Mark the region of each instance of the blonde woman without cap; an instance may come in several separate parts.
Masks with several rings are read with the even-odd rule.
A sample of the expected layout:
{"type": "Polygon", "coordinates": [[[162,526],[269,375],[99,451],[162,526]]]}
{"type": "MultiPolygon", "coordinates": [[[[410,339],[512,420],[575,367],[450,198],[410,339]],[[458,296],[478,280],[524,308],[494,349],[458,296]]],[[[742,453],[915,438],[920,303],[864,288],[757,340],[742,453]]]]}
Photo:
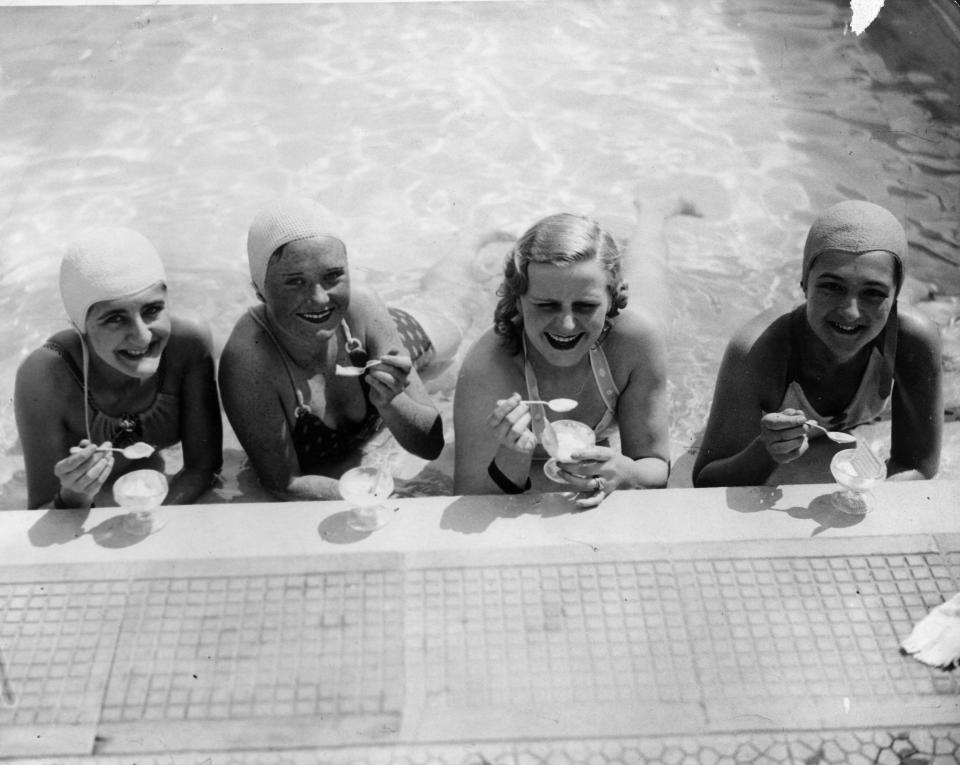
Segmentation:
{"type": "Polygon", "coordinates": [[[542,219],[522,235],[505,258],[494,323],[469,350],[461,369],[455,395],[455,492],[461,495],[576,490],[576,503],[584,509],[595,506],[616,489],[658,488],[667,485],[670,455],[664,316],[663,292],[664,225],[668,219],[687,210],[681,199],[636,199],[639,221],[624,254],[609,233],[591,218],[562,212],[542,219]],[[598,445],[572,453],[555,474],[566,486],[552,480],[544,470],[547,454],[543,445],[547,421],[574,419],[593,429],[598,445]],[[579,402],[574,410],[558,414],[532,401],[566,398],[579,402]]]}
{"type": "Polygon", "coordinates": [[[752,320],[731,339],[721,364],[711,411],[693,474],[694,485],[706,486],[833,482],[828,469],[829,459],[838,448],[807,423],[812,419],[831,431],[849,431],[890,411],[891,445],[886,474],[894,480],[931,478],[938,472],[943,416],[939,333],[935,326],[921,317],[896,308],[905,273],[908,249],[904,228],[888,210],[865,201],[844,201],[827,209],[813,222],[804,247],[801,280],[806,302],[782,316],[767,312],[752,320]]]}
{"type": "Polygon", "coordinates": [[[27,357],[16,372],[15,413],[25,461],[29,507],[89,508],[109,481],[121,473],[138,467],[164,468],[159,453],[145,460],[129,460],[110,450],[144,442],[158,450],[182,442],[184,467],[171,479],[166,504],[194,503],[212,484],[222,462],[222,430],[209,331],[203,325],[173,317],[168,310],[166,276],[163,264],[153,245],[139,233],[125,228],[102,228],[86,232],[67,248],[60,266],[60,293],[72,327],[54,335],[27,357]]]}
{"type": "Polygon", "coordinates": [[[263,486],[280,499],[339,499],[338,477],[361,460],[363,445],[384,425],[404,449],[426,460],[437,458],[444,444],[441,417],[426,392],[419,374],[427,365],[453,356],[462,335],[438,315],[386,306],[372,289],[351,283],[347,243],[342,240],[343,225],[332,212],[309,198],[281,199],[255,215],[247,236],[248,264],[258,303],[239,318],[220,357],[219,381],[225,412],[263,486]],[[344,375],[338,367],[365,368],[359,376],[344,375]]]}

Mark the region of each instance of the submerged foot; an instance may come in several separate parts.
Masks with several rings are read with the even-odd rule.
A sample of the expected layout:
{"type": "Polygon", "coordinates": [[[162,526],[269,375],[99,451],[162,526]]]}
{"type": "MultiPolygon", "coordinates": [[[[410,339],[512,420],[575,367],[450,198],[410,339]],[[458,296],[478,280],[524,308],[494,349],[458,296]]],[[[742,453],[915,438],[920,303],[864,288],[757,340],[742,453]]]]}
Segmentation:
{"type": "Polygon", "coordinates": [[[493,230],[481,236],[477,241],[471,268],[474,279],[482,283],[502,276],[504,261],[516,241],[517,237],[509,232],[498,230],[493,230]]]}

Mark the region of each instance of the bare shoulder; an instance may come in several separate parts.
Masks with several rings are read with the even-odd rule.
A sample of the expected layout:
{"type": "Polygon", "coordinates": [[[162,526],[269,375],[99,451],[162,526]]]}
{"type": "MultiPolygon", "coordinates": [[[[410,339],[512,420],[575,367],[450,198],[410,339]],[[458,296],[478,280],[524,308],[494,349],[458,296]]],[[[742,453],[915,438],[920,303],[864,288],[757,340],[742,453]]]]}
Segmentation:
{"type": "Polygon", "coordinates": [[[940,331],[937,325],[927,317],[916,311],[898,307],[898,346],[907,351],[928,353],[939,352],[941,341],[940,331]]]}
{"type": "Polygon", "coordinates": [[[260,386],[275,375],[277,370],[282,370],[283,362],[273,340],[259,323],[248,313],[244,313],[236,322],[222,350],[219,361],[218,377],[221,387],[228,387],[235,383],[246,389],[260,386]]]}
{"type": "MultiPolygon", "coordinates": [[[[30,386],[37,385],[44,387],[60,387],[71,375],[69,368],[58,351],[44,345],[32,350],[20,364],[17,371],[17,380],[30,386]]],[[[79,340],[76,334],[71,330],[56,334],[51,339],[61,348],[63,353],[71,357],[79,369],[82,362],[79,340]]]]}
{"type": "Polygon", "coordinates": [[[208,324],[199,318],[174,316],[171,320],[171,334],[167,352],[174,356],[190,359],[204,358],[212,354],[212,335],[208,324]]]}
{"type": "Polygon", "coordinates": [[[365,285],[351,287],[350,303],[347,313],[347,323],[353,333],[363,338],[369,338],[380,337],[383,332],[393,332],[394,325],[387,306],[376,291],[365,285]]]}
{"type": "Polygon", "coordinates": [[[785,312],[771,309],[758,314],[739,327],[731,337],[728,343],[728,351],[749,355],[766,357],[771,354],[778,356],[783,355],[790,343],[790,319],[792,312],[785,312]]]}
{"type": "Polygon", "coordinates": [[[461,367],[461,376],[465,371],[472,374],[486,370],[494,370],[511,368],[517,364],[504,344],[502,338],[490,327],[471,345],[466,354],[461,367]]]}
{"type": "Polygon", "coordinates": [[[509,395],[522,378],[518,357],[511,355],[500,337],[491,326],[476,340],[466,353],[458,375],[457,388],[462,397],[464,392],[469,391],[478,392],[485,391],[497,396],[509,395]]]}

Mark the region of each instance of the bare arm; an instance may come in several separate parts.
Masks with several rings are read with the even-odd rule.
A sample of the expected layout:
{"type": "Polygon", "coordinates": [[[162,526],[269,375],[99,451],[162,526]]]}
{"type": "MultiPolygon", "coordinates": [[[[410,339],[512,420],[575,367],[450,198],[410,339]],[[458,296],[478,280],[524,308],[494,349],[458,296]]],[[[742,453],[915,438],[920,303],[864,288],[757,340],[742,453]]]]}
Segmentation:
{"type": "Polygon", "coordinates": [[[454,490],[455,494],[501,494],[503,490],[489,477],[488,466],[494,458],[498,468],[510,482],[519,487],[524,485],[530,476],[532,456],[537,441],[530,428],[530,415],[525,405],[516,405],[520,397],[513,394],[518,381],[512,379],[509,370],[509,361],[492,330],[488,330],[471,348],[462,365],[457,383],[454,404],[455,450],[454,490]],[[504,442],[519,443],[517,448],[511,448],[504,442]]]}
{"type": "Polygon", "coordinates": [[[339,499],[338,480],[326,476],[301,474],[288,419],[278,386],[289,385],[282,364],[270,340],[257,331],[249,317],[243,317],[231,336],[221,356],[218,378],[224,408],[229,421],[263,486],[279,499],[339,499]]]}
{"type": "Polygon", "coordinates": [[[888,475],[893,480],[928,479],[935,476],[939,468],[943,421],[943,406],[941,348],[939,333],[935,325],[923,318],[904,312],[899,317],[900,329],[892,406],[891,441],[891,454],[888,464],[888,475]]]}
{"type": "Polygon", "coordinates": [[[52,505],[56,496],[61,507],[89,508],[111,473],[114,463],[112,452],[98,450],[77,432],[77,428],[82,428],[83,396],[54,353],[45,349],[37,349],[23,362],[17,372],[15,387],[15,411],[17,427],[23,451],[26,471],[29,509],[52,505]],[[79,418],[76,423],[70,424],[70,416],[79,418]]]}
{"type": "Polygon", "coordinates": [[[444,445],[442,421],[410,360],[395,324],[383,302],[371,292],[358,289],[351,306],[351,313],[358,307],[366,329],[367,348],[371,359],[381,358],[385,362],[367,372],[367,379],[371,387],[370,401],[377,409],[384,423],[404,449],[424,459],[432,460],[438,457],[444,445]]]}
{"type": "Polygon", "coordinates": [[[178,363],[183,363],[181,391],[180,434],[183,451],[184,467],[172,478],[165,504],[192,504],[210,488],[222,465],[222,423],[215,379],[212,343],[208,327],[179,321],[177,342],[169,345],[165,353],[183,354],[178,363]]]}
{"type": "MultiPolygon", "coordinates": [[[[620,429],[620,454],[600,446],[579,455],[582,465],[570,467],[570,472],[587,478],[597,474],[605,480],[607,493],[619,489],[650,489],[666,487],[670,469],[670,439],[666,352],[660,332],[653,321],[629,310],[618,317],[616,328],[607,340],[606,354],[629,367],[629,375],[617,402],[617,418],[620,429]]],[[[604,496],[597,496],[595,503],[585,499],[580,505],[589,507],[600,502],[604,496]]]]}
{"type": "Polygon", "coordinates": [[[712,404],[702,443],[694,465],[693,482],[696,487],[761,485],[770,477],[779,462],[791,461],[805,453],[807,443],[802,414],[791,411],[776,412],[786,362],[779,350],[785,346],[785,318],[781,317],[768,326],[770,313],[766,313],[753,320],[730,341],[721,362],[712,404]]]}

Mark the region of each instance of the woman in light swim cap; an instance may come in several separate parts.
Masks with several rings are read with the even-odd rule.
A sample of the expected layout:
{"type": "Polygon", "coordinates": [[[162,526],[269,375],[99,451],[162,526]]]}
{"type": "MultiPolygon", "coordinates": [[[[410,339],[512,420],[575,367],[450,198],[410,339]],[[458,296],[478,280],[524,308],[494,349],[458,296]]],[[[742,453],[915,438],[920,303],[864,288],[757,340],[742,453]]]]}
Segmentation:
{"type": "Polygon", "coordinates": [[[437,458],[444,444],[442,421],[419,376],[427,365],[451,358],[460,342],[460,333],[438,317],[418,309],[388,308],[371,289],[351,283],[347,246],[342,239],[342,225],[328,209],[312,200],[297,197],[280,200],[256,214],[248,232],[247,251],[251,278],[260,304],[249,309],[236,323],[220,359],[219,383],[226,414],[263,486],[280,499],[339,499],[338,476],[361,460],[362,448],[383,425],[404,449],[426,460],[437,458]],[[366,367],[357,377],[342,374],[348,368],[366,367]]]}
{"type": "Polygon", "coordinates": [[[192,504],[211,486],[222,462],[222,427],[214,376],[211,338],[206,326],[171,316],[168,310],[166,276],[163,264],[153,245],[143,235],[126,228],[100,228],[85,233],[66,249],[60,265],[60,293],[73,328],[57,333],[24,360],[17,372],[15,392],[16,421],[24,453],[29,507],[89,508],[111,478],[136,467],[163,468],[161,456],[132,461],[110,450],[143,442],[159,450],[182,441],[184,466],[170,481],[166,504],[192,504]]]}
{"type": "Polygon", "coordinates": [[[891,411],[891,445],[887,476],[898,480],[934,477],[939,465],[943,413],[939,333],[935,326],[918,315],[897,309],[897,299],[904,279],[908,248],[903,227],[888,210],[864,201],[845,201],[828,208],[811,226],[804,249],[801,278],[806,303],[783,315],[764,313],[747,324],[730,341],[720,368],[710,416],[692,475],[695,486],[833,482],[827,466],[834,451],[845,447],[832,445],[807,423],[811,419],[831,431],[849,431],[891,411]]]}

